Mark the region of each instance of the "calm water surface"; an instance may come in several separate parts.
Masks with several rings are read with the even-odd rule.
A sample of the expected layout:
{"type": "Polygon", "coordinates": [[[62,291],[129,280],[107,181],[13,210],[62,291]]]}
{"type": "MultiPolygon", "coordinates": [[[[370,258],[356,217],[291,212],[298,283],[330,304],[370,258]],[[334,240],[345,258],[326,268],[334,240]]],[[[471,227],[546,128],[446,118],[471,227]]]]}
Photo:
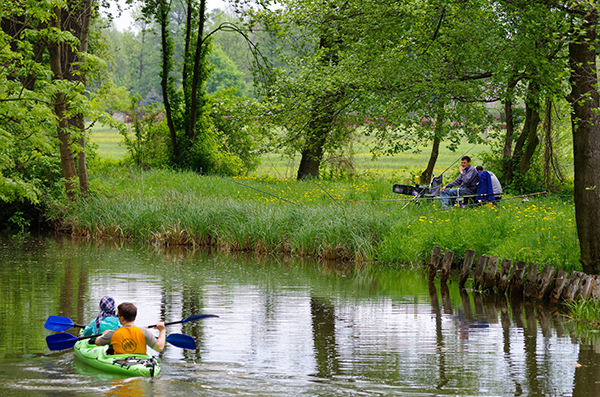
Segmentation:
{"type": "Polygon", "coordinates": [[[491,296],[459,292],[454,283],[443,289],[438,283],[429,286],[424,271],[319,264],[299,260],[264,257],[247,257],[135,246],[112,241],[84,242],[58,237],[33,237],[22,240],[0,238],[0,396],[47,396],[305,396],[600,396],[600,355],[595,334],[582,336],[547,308],[491,296]],[[175,321],[197,313],[213,313],[221,317],[168,327],[167,333],[183,332],[196,338],[199,350],[183,350],[169,345],[160,356],[162,375],[156,379],[123,378],[99,372],[79,362],[72,351],[49,352],[44,338],[51,333],[42,327],[49,314],[71,317],[75,323],[86,323],[96,316],[99,299],[108,293],[118,302],[131,301],[139,307],[137,325],[151,325],[160,320],[175,321]]]}

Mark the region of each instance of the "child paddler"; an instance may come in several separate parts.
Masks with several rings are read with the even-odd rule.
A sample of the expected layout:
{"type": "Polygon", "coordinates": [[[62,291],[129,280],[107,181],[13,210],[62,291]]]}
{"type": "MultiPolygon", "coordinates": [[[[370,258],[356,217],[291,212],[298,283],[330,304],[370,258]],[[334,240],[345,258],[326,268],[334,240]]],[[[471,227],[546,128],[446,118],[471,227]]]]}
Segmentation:
{"type": "Polygon", "coordinates": [[[84,328],[83,335],[86,336],[103,333],[108,330],[116,329],[120,327],[119,321],[116,315],[115,306],[115,302],[113,298],[109,296],[104,296],[99,303],[100,312],[95,319],[90,322],[89,325],[84,328]]]}
{"type": "Polygon", "coordinates": [[[98,345],[106,345],[111,344],[115,354],[147,354],[146,344],[158,352],[163,352],[166,341],[165,322],[160,322],[155,325],[160,333],[157,339],[148,328],[141,329],[134,325],[137,314],[137,307],[131,303],[126,302],[120,304],[117,309],[117,316],[119,321],[122,326],[116,330],[109,330],[104,332],[101,337],[97,338],[95,342],[98,345]]]}

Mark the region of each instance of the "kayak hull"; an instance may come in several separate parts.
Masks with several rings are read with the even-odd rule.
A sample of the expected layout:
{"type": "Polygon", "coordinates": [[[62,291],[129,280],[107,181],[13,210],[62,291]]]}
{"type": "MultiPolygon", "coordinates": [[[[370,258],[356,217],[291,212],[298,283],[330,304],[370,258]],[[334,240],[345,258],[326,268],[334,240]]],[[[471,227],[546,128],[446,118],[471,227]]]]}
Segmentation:
{"type": "Polygon", "coordinates": [[[160,375],[160,366],[157,360],[153,356],[136,354],[130,355],[126,354],[116,355],[111,355],[107,354],[108,346],[98,346],[94,344],[89,344],[89,338],[76,342],[74,349],[76,356],[83,362],[90,366],[107,372],[119,374],[132,377],[136,376],[149,377],[154,377],[160,375]]]}

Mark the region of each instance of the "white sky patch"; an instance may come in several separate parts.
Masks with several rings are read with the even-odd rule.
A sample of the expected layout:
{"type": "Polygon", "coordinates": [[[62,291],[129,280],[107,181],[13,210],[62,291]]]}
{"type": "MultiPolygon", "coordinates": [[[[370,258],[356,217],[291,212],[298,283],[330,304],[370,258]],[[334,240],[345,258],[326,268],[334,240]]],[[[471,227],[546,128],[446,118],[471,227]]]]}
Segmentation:
{"type": "MultiPolygon", "coordinates": [[[[124,31],[133,26],[133,20],[131,14],[131,8],[125,4],[125,0],[117,0],[120,4],[123,11],[120,17],[114,19],[114,24],[117,30],[124,31]]],[[[207,0],[207,10],[212,10],[216,8],[225,9],[228,5],[228,1],[218,0],[207,0]]],[[[116,6],[112,5],[109,9],[114,15],[117,11],[116,6]]]]}

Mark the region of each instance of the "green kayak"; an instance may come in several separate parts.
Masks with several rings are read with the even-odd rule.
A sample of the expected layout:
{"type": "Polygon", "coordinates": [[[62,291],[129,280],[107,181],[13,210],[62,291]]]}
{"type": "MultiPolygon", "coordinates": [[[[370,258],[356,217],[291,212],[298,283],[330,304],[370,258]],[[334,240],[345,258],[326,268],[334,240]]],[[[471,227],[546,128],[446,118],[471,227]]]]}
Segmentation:
{"type": "Polygon", "coordinates": [[[117,355],[111,355],[107,354],[108,346],[99,346],[89,343],[89,339],[84,339],[76,342],[74,348],[76,356],[85,363],[95,368],[108,372],[120,374],[133,377],[134,376],[152,377],[160,375],[160,366],[157,360],[153,357],[149,355],[142,355],[138,354],[132,355],[125,354],[117,355]]]}

